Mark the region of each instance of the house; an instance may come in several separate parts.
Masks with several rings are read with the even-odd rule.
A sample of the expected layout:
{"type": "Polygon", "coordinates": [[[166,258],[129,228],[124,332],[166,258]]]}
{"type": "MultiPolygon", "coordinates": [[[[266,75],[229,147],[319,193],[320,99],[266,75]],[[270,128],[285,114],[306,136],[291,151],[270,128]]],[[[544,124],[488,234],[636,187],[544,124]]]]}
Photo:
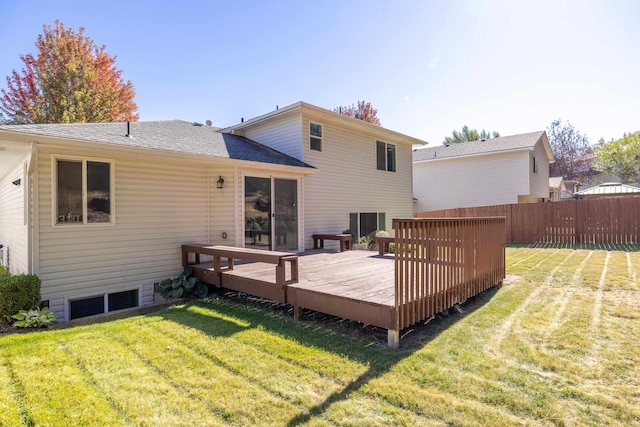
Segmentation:
{"type": "Polygon", "coordinates": [[[578,199],[598,199],[613,198],[636,197],[640,197],[640,187],[624,184],[617,182],[610,182],[600,184],[575,193],[574,197],[578,199]]]}
{"type": "Polygon", "coordinates": [[[562,197],[563,192],[567,191],[563,177],[549,177],[549,201],[560,201],[562,197]]]}
{"type": "Polygon", "coordinates": [[[26,125],[0,126],[0,244],[4,245],[2,259],[12,273],[36,273],[42,280],[42,299],[62,321],[152,303],[155,284],[181,270],[181,243],[196,242],[299,252],[311,247],[313,233],[339,233],[352,226],[358,233],[391,226],[392,218],[412,216],[411,145],[417,143],[416,139],[304,103],[298,103],[222,130],[205,125],[175,120],[152,122],[26,125]]]}
{"type": "Polygon", "coordinates": [[[546,132],[541,131],[471,142],[453,144],[413,150],[413,172],[414,176],[413,189],[416,200],[414,210],[421,212],[455,208],[545,201],[549,196],[549,163],[554,161],[546,132]]]}

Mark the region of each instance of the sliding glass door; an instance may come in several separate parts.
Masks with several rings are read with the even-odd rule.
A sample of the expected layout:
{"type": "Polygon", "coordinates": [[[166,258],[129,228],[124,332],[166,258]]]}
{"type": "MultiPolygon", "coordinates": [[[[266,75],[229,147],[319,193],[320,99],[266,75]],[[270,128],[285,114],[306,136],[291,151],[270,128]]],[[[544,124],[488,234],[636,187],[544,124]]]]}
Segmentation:
{"type": "Polygon", "coordinates": [[[297,181],[288,179],[253,177],[246,176],[244,184],[245,238],[245,247],[269,250],[286,251],[298,251],[298,218],[297,181]]]}

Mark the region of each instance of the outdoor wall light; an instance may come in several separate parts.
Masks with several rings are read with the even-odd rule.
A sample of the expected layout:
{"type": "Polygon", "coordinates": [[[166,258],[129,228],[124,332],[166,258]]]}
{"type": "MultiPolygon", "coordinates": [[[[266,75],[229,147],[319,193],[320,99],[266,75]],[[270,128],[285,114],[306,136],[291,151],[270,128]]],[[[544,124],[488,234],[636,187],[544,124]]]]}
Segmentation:
{"type": "Polygon", "coordinates": [[[13,181],[12,180],[12,184],[16,186],[20,186],[21,184],[21,179],[19,178],[17,179],[13,181]]]}
{"type": "Polygon", "coordinates": [[[218,189],[222,189],[224,184],[224,180],[220,175],[219,178],[217,181],[217,187],[218,189]]]}

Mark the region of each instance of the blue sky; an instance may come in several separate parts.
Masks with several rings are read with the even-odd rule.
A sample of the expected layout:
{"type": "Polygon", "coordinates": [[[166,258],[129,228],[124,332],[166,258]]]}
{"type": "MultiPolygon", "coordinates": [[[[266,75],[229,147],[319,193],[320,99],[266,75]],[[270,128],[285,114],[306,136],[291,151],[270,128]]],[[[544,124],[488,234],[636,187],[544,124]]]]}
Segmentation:
{"type": "Polygon", "coordinates": [[[35,51],[34,43],[44,24],[53,25],[56,19],[73,28],[85,27],[85,34],[117,58],[117,66],[134,85],[141,120],[179,119],[203,122],[211,119],[216,126],[227,126],[301,100],[329,109],[363,100],[372,101],[383,126],[439,145],[451,131],[466,125],[507,135],[546,129],[554,118],[568,121],[594,144],[600,137],[609,140],[640,129],[640,26],[640,1],[596,1],[477,1],[381,0],[357,1],[242,1],[70,1],[0,0],[0,78],[23,66],[18,55],[35,51]]]}

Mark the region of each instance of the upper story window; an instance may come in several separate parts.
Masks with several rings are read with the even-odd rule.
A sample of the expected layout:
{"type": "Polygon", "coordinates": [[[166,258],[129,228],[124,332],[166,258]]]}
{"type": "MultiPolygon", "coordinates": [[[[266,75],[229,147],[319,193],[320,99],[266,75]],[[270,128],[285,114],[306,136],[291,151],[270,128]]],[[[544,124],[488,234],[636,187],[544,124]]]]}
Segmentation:
{"type": "Polygon", "coordinates": [[[114,223],[113,208],[113,161],[100,161],[81,159],[61,159],[55,159],[54,180],[55,190],[54,194],[55,206],[55,224],[81,224],[114,223]]]}
{"type": "Polygon", "coordinates": [[[535,175],[536,174],[539,172],[539,167],[538,160],[536,156],[533,156],[532,159],[532,171],[535,175]]]}
{"type": "Polygon", "coordinates": [[[378,141],[377,141],[376,145],[377,151],[377,169],[380,170],[392,172],[396,172],[396,145],[378,141]]]}
{"type": "Polygon", "coordinates": [[[316,151],[322,151],[322,125],[310,122],[310,149],[316,151]]]}

